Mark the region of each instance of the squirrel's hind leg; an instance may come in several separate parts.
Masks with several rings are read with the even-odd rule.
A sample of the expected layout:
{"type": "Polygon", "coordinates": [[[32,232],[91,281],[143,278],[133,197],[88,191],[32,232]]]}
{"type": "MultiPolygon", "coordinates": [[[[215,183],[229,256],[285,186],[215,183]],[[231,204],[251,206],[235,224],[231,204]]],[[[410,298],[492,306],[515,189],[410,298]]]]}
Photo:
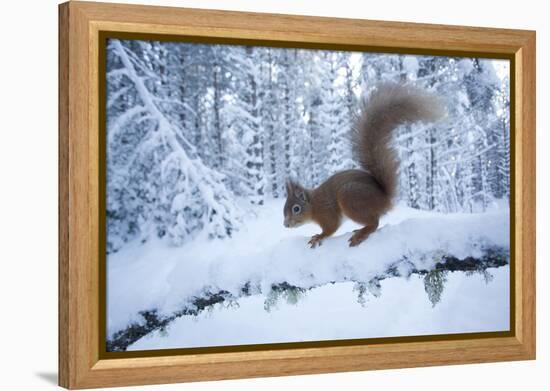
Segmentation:
{"type": "Polygon", "coordinates": [[[378,228],[380,215],[384,212],[387,207],[387,198],[377,188],[373,188],[370,184],[358,183],[354,183],[354,186],[349,186],[340,192],[338,201],[344,215],[359,224],[363,225],[363,228],[354,231],[348,243],[351,247],[356,246],[368,238],[368,236],[378,228]]]}
{"type": "Polygon", "coordinates": [[[350,247],[353,247],[358,245],[368,238],[369,235],[375,231],[378,227],[379,222],[378,219],[372,219],[371,222],[366,225],[362,228],[354,231],[351,237],[348,242],[350,247]]]}

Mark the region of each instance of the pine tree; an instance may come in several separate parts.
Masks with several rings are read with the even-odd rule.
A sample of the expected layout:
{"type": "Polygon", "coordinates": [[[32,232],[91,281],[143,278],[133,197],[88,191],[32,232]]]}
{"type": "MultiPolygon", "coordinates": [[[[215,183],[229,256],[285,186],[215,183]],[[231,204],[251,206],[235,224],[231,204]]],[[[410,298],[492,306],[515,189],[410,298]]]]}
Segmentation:
{"type": "Polygon", "coordinates": [[[446,212],[482,212],[498,199],[510,197],[510,117],[509,78],[498,77],[492,60],[435,56],[418,56],[376,53],[358,53],[318,50],[145,41],[122,41],[110,40],[107,52],[107,187],[108,250],[114,251],[133,239],[146,241],[154,237],[169,237],[177,244],[202,233],[215,238],[227,237],[239,227],[243,211],[236,206],[244,199],[254,209],[269,197],[285,197],[285,180],[292,176],[308,187],[316,186],[335,172],[356,166],[352,158],[347,135],[353,125],[362,99],[381,82],[388,81],[415,85],[439,95],[447,107],[448,117],[439,123],[402,126],[396,132],[395,146],[400,156],[400,198],[411,207],[446,212]]]}
{"type": "MultiPolygon", "coordinates": [[[[222,181],[222,176],[206,166],[197,155],[197,148],[185,138],[179,124],[174,124],[158,102],[166,98],[162,80],[156,73],[148,72],[148,67],[155,69],[160,64],[145,64],[130,47],[117,40],[112,40],[109,45],[110,65],[117,68],[111,70],[125,80],[121,84],[133,98],[135,105],[122,114],[108,113],[108,117],[113,118],[107,125],[108,139],[107,214],[108,226],[113,227],[109,234],[108,250],[115,251],[123,243],[137,236],[146,241],[152,233],[162,237],[168,234],[175,243],[181,243],[201,230],[211,237],[227,237],[237,227],[241,219],[239,209],[230,197],[222,181]],[[123,152],[129,140],[132,146],[127,154],[123,152]]],[[[154,45],[142,49],[154,51],[144,58],[155,58],[154,45]]],[[[116,82],[109,86],[116,90],[116,82]]],[[[166,76],[163,70],[159,75],[166,76]]]]}

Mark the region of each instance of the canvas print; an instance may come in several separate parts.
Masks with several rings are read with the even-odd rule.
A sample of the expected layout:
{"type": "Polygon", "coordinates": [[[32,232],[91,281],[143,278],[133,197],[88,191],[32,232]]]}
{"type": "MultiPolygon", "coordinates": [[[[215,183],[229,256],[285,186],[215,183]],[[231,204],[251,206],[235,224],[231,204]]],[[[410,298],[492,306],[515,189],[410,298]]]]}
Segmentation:
{"type": "Polygon", "coordinates": [[[110,39],[106,43],[105,105],[106,191],[106,350],[110,352],[192,348],[464,334],[506,331],[511,330],[510,267],[510,65],[508,60],[227,44],[110,39]]]}

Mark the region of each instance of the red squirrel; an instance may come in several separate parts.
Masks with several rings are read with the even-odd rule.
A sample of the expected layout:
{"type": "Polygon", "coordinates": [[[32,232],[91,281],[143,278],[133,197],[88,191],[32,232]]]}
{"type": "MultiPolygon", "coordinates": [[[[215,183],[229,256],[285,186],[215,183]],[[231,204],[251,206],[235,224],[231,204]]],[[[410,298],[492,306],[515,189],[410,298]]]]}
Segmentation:
{"type": "Polygon", "coordinates": [[[380,217],[390,210],[397,191],[399,164],[396,151],[391,144],[394,130],[400,125],[419,121],[430,122],[436,121],[445,115],[445,111],[439,99],[418,88],[391,83],[385,83],[378,86],[363,103],[361,113],[352,131],[351,139],[353,156],[361,168],[337,172],[317,187],[313,189],[307,189],[294,180],[288,180],[286,184],[287,199],[284,208],[284,226],[288,228],[296,227],[309,222],[316,222],[321,228],[323,232],[312,236],[308,243],[313,248],[321,244],[324,239],[334,234],[341,224],[344,215],[364,227],[354,231],[349,241],[349,246],[357,246],[378,228],[380,217]]]}

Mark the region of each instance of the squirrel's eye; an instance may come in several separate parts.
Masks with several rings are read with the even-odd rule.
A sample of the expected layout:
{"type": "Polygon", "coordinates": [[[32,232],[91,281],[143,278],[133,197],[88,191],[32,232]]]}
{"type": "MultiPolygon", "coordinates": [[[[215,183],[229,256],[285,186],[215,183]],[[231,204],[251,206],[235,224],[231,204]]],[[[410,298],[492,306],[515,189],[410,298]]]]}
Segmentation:
{"type": "Polygon", "coordinates": [[[294,205],[292,208],[292,210],[293,214],[297,214],[300,213],[301,209],[300,205],[294,205]]]}

